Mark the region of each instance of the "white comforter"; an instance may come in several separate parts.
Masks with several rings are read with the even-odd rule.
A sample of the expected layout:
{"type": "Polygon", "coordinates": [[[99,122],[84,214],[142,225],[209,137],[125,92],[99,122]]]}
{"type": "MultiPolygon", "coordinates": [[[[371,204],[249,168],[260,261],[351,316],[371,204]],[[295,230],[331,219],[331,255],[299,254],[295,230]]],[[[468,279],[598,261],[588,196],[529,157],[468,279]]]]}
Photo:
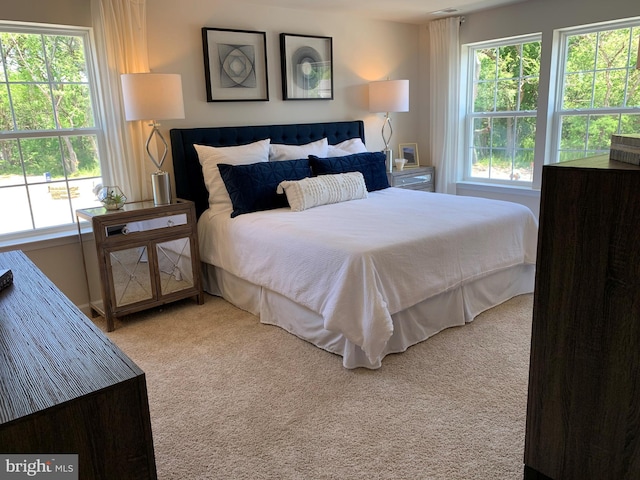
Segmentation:
{"type": "Polygon", "coordinates": [[[530,209],[514,203],[393,188],[370,193],[368,198],[312,208],[301,212],[282,209],[246,214],[230,219],[228,213],[215,215],[205,212],[199,222],[201,259],[246,280],[277,292],[321,315],[327,330],[338,332],[363,349],[372,364],[380,359],[384,347],[393,332],[391,315],[426,299],[484,275],[524,263],[535,264],[537,233],[537,222],[530,209]]]}

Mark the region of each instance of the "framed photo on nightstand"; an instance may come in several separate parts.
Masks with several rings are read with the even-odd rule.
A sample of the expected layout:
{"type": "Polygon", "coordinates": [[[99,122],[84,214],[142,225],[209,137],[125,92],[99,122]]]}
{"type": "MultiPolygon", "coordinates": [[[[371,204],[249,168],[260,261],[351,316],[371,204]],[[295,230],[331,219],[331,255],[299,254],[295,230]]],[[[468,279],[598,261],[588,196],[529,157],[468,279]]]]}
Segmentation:
{"type": "Polygon", "coordinates": [[[417,143],[404,143],[399,145],[400,158],[404,158],[406,161],[405,168],[417,167],[419,164],[418,147],[417,143]]]}

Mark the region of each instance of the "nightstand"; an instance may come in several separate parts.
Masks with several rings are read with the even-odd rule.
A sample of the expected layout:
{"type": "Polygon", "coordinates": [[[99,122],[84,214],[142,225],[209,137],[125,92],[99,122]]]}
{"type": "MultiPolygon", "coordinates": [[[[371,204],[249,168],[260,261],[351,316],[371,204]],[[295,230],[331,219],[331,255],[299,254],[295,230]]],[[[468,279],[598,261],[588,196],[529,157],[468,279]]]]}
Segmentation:
{"type": "Polygon", "coordinates": [[[390,186],[395,187],[433,192],[435,191],[435,167],[431,166],[419,166],[421,167],[407,168],[401,171],[394,168],[392,172],[388,172],[387,174],[390,186]]]}
{"type": "Polygon", "coordinates": [[[103,207],[80,209],[76,213],[92,312],[104,315],[107,325],[107,331],[113,331],[115,318],[185,298],[194,297],[200,305],[204,301],[202,287],[194,202],[178,199],[168,205],[156,206],[151,201],[128,203],[118,210],[108,210],[103,207]],[[95,245],[81,233],[83,229],[83,221],[89,222],[94,235],[95,245]],[[98,286],[92,279],[97,275],[100,279],[98,286]]]}

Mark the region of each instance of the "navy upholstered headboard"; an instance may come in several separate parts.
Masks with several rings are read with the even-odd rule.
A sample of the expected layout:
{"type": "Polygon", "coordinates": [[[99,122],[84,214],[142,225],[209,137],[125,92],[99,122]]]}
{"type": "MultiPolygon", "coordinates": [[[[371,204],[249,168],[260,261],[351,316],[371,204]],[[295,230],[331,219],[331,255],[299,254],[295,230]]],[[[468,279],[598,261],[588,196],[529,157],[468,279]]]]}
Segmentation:
{"type": "Polygon", "coordinates": [[[364,143],[364,122],[360,120],[348,121],[300,124],[227,127],[192,128],[182,129],[170,129],[170,135],[177,197],[194,201],[198,218],[208,207],[208,196],[197,154],[193,145],[197,144],[218,147],[242,145],[265,139],[270,137],[272,143],[295,145],[301,145],[327,137],[329,144],[336,144],[348,139],[360,137],[364,143]]]}

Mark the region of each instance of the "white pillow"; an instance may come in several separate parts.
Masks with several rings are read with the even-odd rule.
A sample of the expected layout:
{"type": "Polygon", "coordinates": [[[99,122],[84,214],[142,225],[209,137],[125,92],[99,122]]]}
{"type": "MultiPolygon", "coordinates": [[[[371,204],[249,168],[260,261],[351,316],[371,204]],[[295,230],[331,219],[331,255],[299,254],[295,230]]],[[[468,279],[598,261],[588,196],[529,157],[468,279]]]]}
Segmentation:
{"type": "Polygon", "coordinates": [[[360,137],[350,139],[346,140],[335,145],[328,145],[328,157],[335,157],[348,155],[356,153],[362,153],[367,152],[366,147],[360,137]]]}
{"type": "Polygon", "coordinates": [[[302,211],[317,206],[359,199],[367,198],[368,195],[363,175],[359,172],[344,173],[305,178],[297,181],[282,181],[277,188],[277,193],[285,193],[292,211],[302,211]]]}
{"type": "Polygon", "coordinates": [[[328,142],[327,138],[323,138],[323,139],[303,145],[270,144],[269,153],[269,161],[276,161],[302,159],[306,159],[309,155],[313,155],[326,158],[328,150],[328,142]]]}
{"type": "Polygon", "coordinates": [[[343,150],[330,145],[329,146],[329,147],[327,155],[328,158],[341,157],[349,155],[352,155],[352,153],[346,150],[343,150]]]}
{"type": "Polygon", "coordinates": [[[203,175],[206,187],[209,193],[209,203],[211,210],[215,213],[232,208],[231,200],[219,172],[218,165],[220,163],[235,165],[241,165],[262,162],[267,162],[269,157],[269,151],[270,139],[266,139],[245,145],[225,147],[214,147],[194,144],[203,171],[203,175]]]}

